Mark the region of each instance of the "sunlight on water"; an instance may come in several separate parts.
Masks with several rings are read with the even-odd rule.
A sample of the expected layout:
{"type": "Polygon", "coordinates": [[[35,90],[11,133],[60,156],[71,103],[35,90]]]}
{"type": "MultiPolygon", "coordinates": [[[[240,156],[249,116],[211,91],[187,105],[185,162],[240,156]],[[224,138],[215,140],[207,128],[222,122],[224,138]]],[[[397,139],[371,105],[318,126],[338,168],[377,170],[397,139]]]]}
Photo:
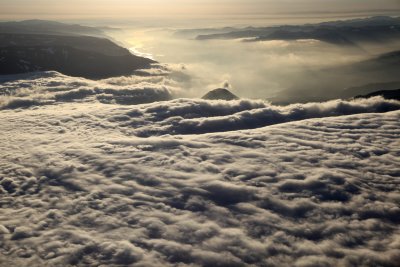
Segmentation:
{"type": "Polygon", "coordinates": [[[143,52],[139,50],[141,48],[134,47],[130,47],[129,50],[131,53],[137,56],[148,58],[154,60],[154,56],[150,53],[143,52]]]}

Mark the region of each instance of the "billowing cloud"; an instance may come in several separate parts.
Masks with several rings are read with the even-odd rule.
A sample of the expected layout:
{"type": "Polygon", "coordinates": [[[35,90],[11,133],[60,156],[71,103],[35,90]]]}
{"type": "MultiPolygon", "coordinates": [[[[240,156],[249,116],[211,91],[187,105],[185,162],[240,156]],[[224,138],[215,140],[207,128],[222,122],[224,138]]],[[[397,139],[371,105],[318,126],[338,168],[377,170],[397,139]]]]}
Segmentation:
{"type": "Polygon", "coordinates": [[[115,122],[121,126],[132,134],[144,137],[147,136],[169,134],[193,134],[230,131],[237,130],[258,128],[270,125],[313,118],[346,115],[361,113],[378,112],[385,112],[400,109],[400,101],[388,100],[379,97],[374,98],[350,100],[351,101],[335,100],[319,103],[296,104],[285,106],[274,106],[265,101],[257,100],[212,101],[206,100],[177,99],[170,102],[158,103],[134,107],[127,112],[122,117],[121,114],[111,116],[108,121],[115,122]]]}
{"type": "Polygon", "coordinates": [[[29,74],[4,76],[0,85],[0,109],[9,109],[62,102],[80,101],[89,102],[97,101],[106,103],[125,104],[135,104],[146,103],[171,99],[175,93],[179,91],[172,80],[169,79],[165,76],[166,70],[159,69],[152,69],[144,76],[125,76],[96,81],[80,78],[66,76],[54,71],[33,73],[29,74]]]}
{"type": "MultiPolygon", "coordinates": [[[[399,108],[399,102],[374,98],[369,100],[337,101],[280,107],[261,101],[209,101],[182,99],[135,106],[107,105],[94,101],[78,101],[20,109],[5,109],[0,112],[1,153],[0,164],[0,240],[2,244],[0,262],[7,265],[32,266],[245,266],[396,266],[400,258],[400,192],[397,183],[400,168],[399,160],[400,111],[377,113],[399,108]],[[209,133],[227,129],[240,131],[209,133]],[[141,138],[144,132],[148,138],[141,138]]],[[[54,83],[53,88],[62,88],[54,83]]]]}

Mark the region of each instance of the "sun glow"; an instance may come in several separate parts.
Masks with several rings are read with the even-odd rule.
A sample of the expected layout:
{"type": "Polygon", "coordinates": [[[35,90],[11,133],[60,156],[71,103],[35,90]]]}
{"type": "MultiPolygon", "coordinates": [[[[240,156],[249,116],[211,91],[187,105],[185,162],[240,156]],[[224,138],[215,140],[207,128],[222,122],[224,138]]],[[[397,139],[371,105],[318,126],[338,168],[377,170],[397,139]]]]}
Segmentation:
{"type": "Polygon", "coordinates": [[[121,19],[154,18],[182,18],[217,17],[258,15],[280,16],[283,14],[290,14],[294,16],[305,14],[309,16],[314,13],[323,14],[331,14],[341,12],[353,13],[374,12],[374,10],[379,10],[379,12],[394,13],[400,11],[400,4],[398,0],[367,0],[363,1],[351,0],[343,1],[345,0],[328,1],[318,0],[298,0],[288,4],[287,1],[269,0],[222,0],[218,1],[202,0],[172,0],[168,1],[154,0],[112,0],[76,0],[64,1],[42,0],[2,0],[0,4],[0,19],[14,18],[62,18],[66,19],[91,18],[99,18],[104,19],[117,18],[121,19]],[[382,6],[386,7],[382,11],[382,6]]]}

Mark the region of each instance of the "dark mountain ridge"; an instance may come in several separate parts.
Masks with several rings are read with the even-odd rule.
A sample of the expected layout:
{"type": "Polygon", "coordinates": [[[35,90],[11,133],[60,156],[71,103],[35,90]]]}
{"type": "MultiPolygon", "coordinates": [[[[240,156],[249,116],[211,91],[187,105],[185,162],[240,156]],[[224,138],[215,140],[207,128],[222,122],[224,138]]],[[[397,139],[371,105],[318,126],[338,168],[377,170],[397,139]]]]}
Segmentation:
{"type": "Polygon", "coordinates": [[[103,54],[113,56],[118,56],[129,55],[130,53],[128,49],[121,47],[117,45],[108,39],[103,37],[83,36],[58,35],[38,34],[30,34],[8,33],[0,33],[0,48],[7,47],[36,47],[40,46],[47,47],[64,46],[71,47],[85,51],[97,52],[103,54]]]}
{"type": "Polygon", "coordinates": [[[83,77],[91,79],[99,79],[118,76],[128,75],[132,75],[135,70],[150,67],[152,60],[131,55],[112,56],[95,52],[86,51],[67,46],[54,46],[50,47],[44,46],[12,46],[10,47],[4,47],[0,49],[0,74],[16,74],[30,72],[55,70],[66,75],[83,77]]]}
{"type": "Polygon", "coordinates": [[[361,95],[354,97],[357,98],[367,98],[377,96],[381,96],[385,98],[386,99],[400,100],[400,89],[397,89],[393,90],[382,90],[376,91],[366,95],[361,95]]]}
{"type": "Polygon", "coordinates": [[[141,57],[131,54],[129,50],[116,44],[103,36],[100,29],[78,25],[71,25],[55,22],[33,20],[31,21],[0,23],[0,74],[15,74],[40,71],[56,71],[71,76],[78,76],[93,79],[107,78],[116,76],[131,75],[137,70],[142,69],[149,68],[154,61],[150,59],[141,57]],[[99,35],[100,37],[90,36],[93,34],[99,35]]]}
{"type": "Polygon", "coordinates": [[[390,81],[392,82],[374,83],[366,84],[347,88],[341,92],[343,98],[350,98],[359,95],[367,95],[374,92],[384,90],[394,90],[400,88],[400,81],[390,81]]]}
{"type": "Polygon", "coordinates": [[[77,24],[67,24],[59,22],[54,21],[42,20],[26,20],[22,21],[18,21],[0,22],[0,33],[9,33],[32,34],[41,34],[64,35],[81,35],[100,36],[104,37],[105,35],[102,29],[95,27],[84,26],[77,24]]]}

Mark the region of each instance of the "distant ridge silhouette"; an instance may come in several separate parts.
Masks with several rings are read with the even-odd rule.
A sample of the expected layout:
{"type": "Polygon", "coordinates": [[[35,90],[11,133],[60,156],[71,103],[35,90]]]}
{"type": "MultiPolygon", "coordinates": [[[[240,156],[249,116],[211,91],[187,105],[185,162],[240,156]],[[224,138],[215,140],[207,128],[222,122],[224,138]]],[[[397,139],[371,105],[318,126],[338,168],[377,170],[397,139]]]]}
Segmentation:
{"type": "Polygon", "coordinates": [[[400,100],[400,89],[397,89],[393,90],[382,90],[370,93],[370,94],[365,95],[361,95],[354,97],[357,98],[367,98],[377,96],[381,96],[386,99],[400,100]]]}

